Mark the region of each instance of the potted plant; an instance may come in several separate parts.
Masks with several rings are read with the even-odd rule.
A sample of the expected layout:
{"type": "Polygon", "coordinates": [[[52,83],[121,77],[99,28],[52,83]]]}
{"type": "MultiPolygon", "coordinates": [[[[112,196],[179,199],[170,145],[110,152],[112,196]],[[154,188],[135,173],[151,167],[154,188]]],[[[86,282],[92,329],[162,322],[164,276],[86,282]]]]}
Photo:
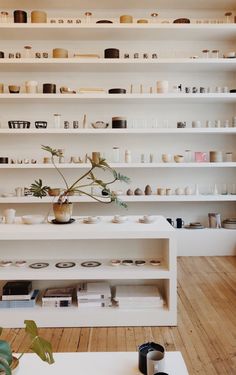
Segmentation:
{"type": "MultiPolygon", "coordinates": [[[[107,204],[113,202],[117,203],[120,207],[127,207],[126,203],[119,199],[115,193],[110,188],[111,185],[118,181],[127,183],[129,182],[129,178],[119,173],[114,169],[109,166],[105,159],[99,157],[96,162],[89,158],[88,159],[91,164],[89,170],[77,178],[71,183],[69,183],[56,162],[55,158],[62,158],[63,154],[61,149],[54,149],[49,146],[42,145],[42,150],[49,152],[51,156],[51,162],[62,179],[64,184],[64,188],[61,191],[58,189],[59,194],[56,201],[53,205],[53,209],[56,222],[65,223],[70,221],[72,214],[72,204],[68,198],[75,193],[88,196],[96,201],[107,204]],[[105,193],[105,200],[96,195],[84,190],[85,188],[100,187],[105,193]],[[107,180],[96,177],[95,172],[98,169],[103,171],[104,173],[108,172],[111,177],[107,180]]],[[[50,188],[49,186],[44,185],[41,179],[37,180],[30,186],[30,190],[33,195],[34,196],[42,198],[48,195],[50,188]]]]}
{"type": "MultiPolygon", "coordinates": [[[[25,320],[25,330],[28,335],[30,339],[30,343],[28,348],[38,355],[41,359],[49,364],[53,364],[54,362],[51,343],[47,341],[43,338],[39,336],[38,330],[37,326],[35,322],[31,320],[25,320]]],[[[11,347],[9,343],[4,340],[0,340],[0,375],[11,375],[15,369],[19,364],[20,359],[26,352],[21,353],[19,357],[17,358],[13,356],[11,347]]],[[[2,328],[0,328],[0,336],[2,333],[2,328]]]]}

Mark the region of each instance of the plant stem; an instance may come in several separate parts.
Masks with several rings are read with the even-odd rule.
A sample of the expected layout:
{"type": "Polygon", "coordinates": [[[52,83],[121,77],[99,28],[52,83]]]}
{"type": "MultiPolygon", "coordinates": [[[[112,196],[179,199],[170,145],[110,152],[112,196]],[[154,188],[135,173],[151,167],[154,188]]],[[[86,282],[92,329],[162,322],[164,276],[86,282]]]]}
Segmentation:
{"type": "MultiPolygon", "coordinates": [[[[111,203],[111,199],[110,200],[106,202],[106,201],[101,200],[94,196],[81,190],[78,190],[79,193],[80,191],[80,193],[90,197],[96,201],[97,201],[101,203],[109,204],[111,203]]],[[[110,196],[108,197],[111,198],[110,196]]]]}
{"type": "Polygon", "coordinates": [[[38,339],[38,336],[35,336],[33,340],[32,340],[30,344],[24,352],[22,352],[18,358],[19,361],[25,353],[28,352],[29,349],[31,349],[31,347],[34,342],[34,341],[38,339]]]}
{"type": "Polygon", "coordinates": [[[57,166],[54,160],[54,156],[52,154],[51,158],[53,165],[62,178],[66,186],[67,191],[69,188],[68,184],[66,180],[66,179],[61,171],[57,166]]]}

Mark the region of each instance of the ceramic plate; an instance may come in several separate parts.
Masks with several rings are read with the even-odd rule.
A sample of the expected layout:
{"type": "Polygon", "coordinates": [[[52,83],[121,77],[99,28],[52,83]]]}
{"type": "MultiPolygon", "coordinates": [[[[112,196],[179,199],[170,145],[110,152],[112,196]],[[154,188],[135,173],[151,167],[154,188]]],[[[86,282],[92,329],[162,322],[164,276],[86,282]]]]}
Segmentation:
{"type": "Polygon", "coordinates": [[[68,222],[59,222],[55,220],[57,219],[53,219],[51,222],[51,223],[56,224],[61,224],[59,225],[68,224],[75,222],[75,219],[71,218],[68,222]]]}
{"type": "Polygon", "coordinates": [[[187,225],[183,227],[186,229],[204,229],[205,227],[203,225],[199,226],[193,226],[187,225]]]}

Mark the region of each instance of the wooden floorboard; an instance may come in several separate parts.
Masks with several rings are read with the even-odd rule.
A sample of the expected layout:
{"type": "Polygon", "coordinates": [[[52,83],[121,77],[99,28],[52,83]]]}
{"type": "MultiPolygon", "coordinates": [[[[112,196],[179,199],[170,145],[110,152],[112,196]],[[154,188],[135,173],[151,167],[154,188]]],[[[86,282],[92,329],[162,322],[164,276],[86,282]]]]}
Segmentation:
{"type": "MultiPolygon", "coordinates": [[[[154,341],[164,345],[167,351],[181,351],[185,360],[190,375],[236,375],[236,257],[178,257],[178,327],[125,327],[93,328],[44,328],[39,330],[41,335],[52,342],[54,352],[99,351],[136,351],[138,346],[143,342],[154,341]]],[[[13,349],[18,352],[27,349],[27,344],[24,331],[19,329],[7,329],[3,331],[2,338],[11,341],[13,349]]]]}

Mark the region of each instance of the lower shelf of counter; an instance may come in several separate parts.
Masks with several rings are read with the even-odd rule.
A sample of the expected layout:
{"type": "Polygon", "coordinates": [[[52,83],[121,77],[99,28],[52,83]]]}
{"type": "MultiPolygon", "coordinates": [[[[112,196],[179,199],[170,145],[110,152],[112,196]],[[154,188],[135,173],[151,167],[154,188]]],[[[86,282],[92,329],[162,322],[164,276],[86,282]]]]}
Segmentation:
{"type": "Polygon", "coordinates": [[[24,327],[24,319],[33,319],[39,327],[91,327],[126,326],[173,326],[177,325],[177,318],[176,307],[174,306],[170,309],[166,307],[151,309],[130,309],[108,308],[88,308],[81,310],[77,307],[74,306],[69,308],[42,308],[42,307],[14,309],[0,309],[1,319],[1,325],[5,328],[19,328],[24,327]]]}

